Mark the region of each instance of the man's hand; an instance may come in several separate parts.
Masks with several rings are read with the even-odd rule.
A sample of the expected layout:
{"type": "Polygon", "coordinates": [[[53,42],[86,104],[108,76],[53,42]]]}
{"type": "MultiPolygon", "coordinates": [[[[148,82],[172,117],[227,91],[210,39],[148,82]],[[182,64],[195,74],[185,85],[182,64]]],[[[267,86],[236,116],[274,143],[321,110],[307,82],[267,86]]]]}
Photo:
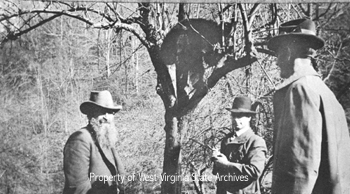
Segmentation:
{"type": "Polygon", "coordinates": [[[229,162],[226,156],[217,149],[213,149],[211,160],[214,162],[215,168],[220,171],[221,170],[225,168],[225,166],[226,168],[229,162]]]}
{"type": "Polygon", "coordinates": [[[218,148],[213,148],[212,151],[212,155],[211,160],[214,161],[218,160],[222,160],[223,158],[227,160],[226,156],[222,153],[220,152],[218,148]]]}
{"type": "Polygon", "coordinates": [[[218,150],[220,149],[214,148],[212,149],[212,153],[211,160],[214,161],[215,161],[220,157],[225,156],[218,150]]]}

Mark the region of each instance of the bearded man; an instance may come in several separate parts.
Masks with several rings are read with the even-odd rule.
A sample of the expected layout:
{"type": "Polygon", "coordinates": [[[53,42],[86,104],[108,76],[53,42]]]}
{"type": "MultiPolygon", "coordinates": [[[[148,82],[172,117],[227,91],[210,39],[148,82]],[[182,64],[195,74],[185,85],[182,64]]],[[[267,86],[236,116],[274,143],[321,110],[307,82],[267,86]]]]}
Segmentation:
{"type": "Polygon", "coordinates": [[[111,93],[108,91],[95,91],[90,93],[90,100],[82,103],[80,107],[81,112],[87,116],[89,122],[88,125],[73,133],[68,139],[64,148],[64,163],[65,185],[63,193],[66,194],[100,194],[98,193],[109,194],[124,193],[122,186],[124,175],[124,169],[120,158],[115,148],[117,137],[117,133],[114,122],[114,114],[118,112],[122,107],[119,105],[114,105],[111,93]]]}

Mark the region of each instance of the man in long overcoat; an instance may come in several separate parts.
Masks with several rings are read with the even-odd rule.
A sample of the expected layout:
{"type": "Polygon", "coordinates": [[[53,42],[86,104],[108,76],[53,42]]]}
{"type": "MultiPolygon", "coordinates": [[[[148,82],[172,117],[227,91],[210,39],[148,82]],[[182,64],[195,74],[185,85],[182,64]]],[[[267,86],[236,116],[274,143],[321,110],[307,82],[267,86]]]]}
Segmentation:
{"type": "Polygon", "coordinates": [[[259,178],[264,168],[266,157],[266,152],[267,150],[265,140],[254,133],[250,126],[251,118],[257,113],[251,109],[251,101],[248,97],[242,96],[237,96],[234,100],[231,108],[226,108],[231,112],[232,124],[232,130],[221,142],[220,150],[214,150],[212,158],[214,165],[213,173],[217,176],[217,194],[260,194],[260,189],[259,178]]]}
{"type": "Polygon", "coordinates": [[[112,97],[109,91],[95,91],[90,93],[90,100],[81,104],[80,109],[82,113],[87,115],[89,121],[88,125],[73,133],[68,139],[64,148],[64,164],[65,184],[63,194],[110,194],[123,193],[122,182],[123,184],[124,172],[122,162],[115,148],[117,135],[114,123],[114,114],[122,108],[120,105],[114,105],[112,97]]]}
{"type": "Polygon", "coordinates": [[[315,62],[314,58],[316,50],[324,47],[324,41],[316,35],[316,27],[313,21],[306,19],[298,19],[283,24],[279,27],[280,34],[269,41],[268,48],[274,51],[277,56],[277,64],[280,68],[280,73],[282,78],[286,78],[282,84],[278,86],[274,95],[274,114],[275,118],[274,129],[274,150],[273,173],[272,193],[277,194],[350,194],[350,143],[349,132],[344,111],[332,92],[324,83],[314,68],[315,62]]]}

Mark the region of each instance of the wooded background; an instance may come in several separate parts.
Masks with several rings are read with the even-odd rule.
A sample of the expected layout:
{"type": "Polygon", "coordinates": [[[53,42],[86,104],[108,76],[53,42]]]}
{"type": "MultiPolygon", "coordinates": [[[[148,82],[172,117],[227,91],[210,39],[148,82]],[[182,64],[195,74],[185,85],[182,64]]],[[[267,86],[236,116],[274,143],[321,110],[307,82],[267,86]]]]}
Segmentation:
{"type": "MultiPolygon", "coordinates": [[[[123,109],[115,116],[119,139],[117,148],[125,163],[127,173],[136,175],[134,180],[127,183],[127,193],[180,193],[184,191],[206,194],[215,192],[215,182],[188,181],[172,184],[159,181],[141,181],[139,175],[181,174],[185,176],[211,174],[210,151],[199,145],[196,141],[216,147],[221,138],[227,133],[231,124],[230,115],[224,108],[230,107],[234,97],[241,94],[247,95],[254,100],[260,113],[252,123],[254,130],[266,140],[271,157],[273,120],[272,97],[274,86],[281,82],[273,53],[265,48],[267,41],[278,33],[278,25],[292,19],[307,17],[318,23],[317,33],[326,41],[326,45],[319,53],[317,60],[321,77],[335,94],[349,117],[350,109],[349,45],[350,41],[350,7],[347,3],[279,4],[207,4],[125,3],[43,2],[37,1],[1,0],[0,5],[0,154],[0,193],[61,193],[64,185],[63,162],[63,147],[70,134],[87,124],[87,119],[79,110],[79,105],[88,99],[91,90],[110,90],[116,103],[123,104],[123,109]]],[[[269,179],[265,178],[264,193],[269,193],[269,179]]]]}

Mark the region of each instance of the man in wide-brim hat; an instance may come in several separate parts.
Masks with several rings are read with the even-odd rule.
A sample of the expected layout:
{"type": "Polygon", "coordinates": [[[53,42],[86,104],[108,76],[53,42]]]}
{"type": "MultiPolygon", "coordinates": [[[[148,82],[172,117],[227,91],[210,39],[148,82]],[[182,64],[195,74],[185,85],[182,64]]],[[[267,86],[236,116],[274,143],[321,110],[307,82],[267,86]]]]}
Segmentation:
{"type": "Polygon", "coordinates": [[[80,109],[83,114],[87,115],[89,122],[87,126],[73,133],[69,138],[64,148],[64,164],[65,184],[63,193],[66,194],[94,194],[101,193],[110,194],[123,193],[122,183],[122,179],[124,175],[124,171],[121,159],[119,157],[115,147],[116,145],[117,132],[114,123],[114,114],[122,109],[121,105],[114,105],[113,99],[111,93],[108,91],[96,91],[91,92],[89,101],[84,102],[80,105],[80,109]]]}
{"type": "Polygon", "coordinates": [[[349,151],[350,145],[350,141],[347,123],[343,109],[332,92],[324,83],[314,68],[315,62],[316,50],[324,47],[324,41],[316,35],[316,26],[314,22],[308,19],[299,19],[283,23],[279,29],[280,34],[269,41],[268,48],[275,52],[277,59],[277,64],[280,68],[280,74],[282,78],[285,78],[284,82],[277,87],[273,102],[274,106],[274,151],[272,193],[277,194],[337,194],[350,193],[350,156],[349,151]]]}
{"type": "Polygon", "coordinates": [[[227,193],[239,194],[243,193],[250,194],[260,194],[259,178],[264,168],[266,157],[267,148],[264,139],[254,133],[250,126],[251,118],[257,113],[252,108],[252,104],[250,98],[243,96],[237,96],[234,100],[231,108],[226,109],[231,112],[232,126],[231,132],[222,140],[220,150],[214,150],[212,157],[214,164],[213,174],[218,175],[216,194],[229,194],[227,193]]]}

